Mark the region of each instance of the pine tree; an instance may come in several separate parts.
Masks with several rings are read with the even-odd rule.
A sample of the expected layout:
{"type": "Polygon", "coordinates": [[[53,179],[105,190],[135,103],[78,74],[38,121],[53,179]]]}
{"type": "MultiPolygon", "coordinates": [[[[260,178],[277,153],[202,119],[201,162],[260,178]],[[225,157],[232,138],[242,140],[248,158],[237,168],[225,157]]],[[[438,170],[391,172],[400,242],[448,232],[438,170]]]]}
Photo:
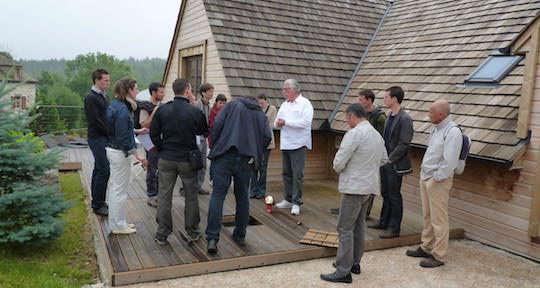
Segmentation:
{"type": "Polygon", "coordinates": [[[63,201],[63,196],[58,190],[58,186],[45,186],[40,183],[40,179],[48,170],[56,168],[61,156],[61,151],[45,151],[43,142],[28,129],[29,125],[38,115],[31,117],[23,110],[11,110],[9,102],[1,98],[16,87],[7,88],[7,73],[3,73],[3,79],[0,85],[0,245],[43,244],[60,236],[62,224],[59,220],[59,216],[67,207],[67,202],[63,201]]]}

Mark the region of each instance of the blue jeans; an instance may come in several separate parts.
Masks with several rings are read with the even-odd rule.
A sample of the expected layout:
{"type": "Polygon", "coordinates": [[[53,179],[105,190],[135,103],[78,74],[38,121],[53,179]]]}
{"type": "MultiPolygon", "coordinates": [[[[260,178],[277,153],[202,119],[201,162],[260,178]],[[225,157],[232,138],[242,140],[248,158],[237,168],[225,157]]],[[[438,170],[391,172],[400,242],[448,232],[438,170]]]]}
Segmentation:
{"type": "Polygon", "coordinates": [[[248,194],[249,184],[253,171],[253,166],[249,163],[250,157],[240,155],[237,150],[232,149],[224,154],[212,160],[212,163],[215,167],[217,173],[214,176],[213,189],[209,205],[208,214],[208,221],[206,232],[207,240],[219,240],[219,237],[222,224],[223,210],[223,204],[229,188],[232,178],[234,178],[234,193],[236,201],[235,226],[232,237],[236,240],[243,240],[246,234],[246,230],[249,222],[249,201],[248,194]]]}
{"type": "Polygon", "coordinates": [[[401,192],[402,176],[396,173],[391,164],[385,164],[381,170],[381,192],[383,199],[383,204],[379,221],[381,225],[386,227],[393,232],[400,232],[400,228],[403,212],[403,205],[401,192]]]}
{"type": "Polygon", "coordinates": [[[97,137],[99,138],[88,139],[89,147],[92,152],[95,161],[94,164],[94,168],[92,173],[91,188],[92,199],[91,204],[93,209],[98,209],[106,205],[105,201],[106,199],[106,191],[109,178],[110,174],[110,165],[107,157],[105,148],[108,143],[108,139],[105,137],[97,137]]]}
{"type": "Polygon", "coordinates": [[[267,173],[268,159],[271,151],[272,150],[268,149],[264,152],[262,161],[258,171],[254,171],[250,183],[250,196],[255,196],[264,197],[266,193],[266,185],[267,173]]]}

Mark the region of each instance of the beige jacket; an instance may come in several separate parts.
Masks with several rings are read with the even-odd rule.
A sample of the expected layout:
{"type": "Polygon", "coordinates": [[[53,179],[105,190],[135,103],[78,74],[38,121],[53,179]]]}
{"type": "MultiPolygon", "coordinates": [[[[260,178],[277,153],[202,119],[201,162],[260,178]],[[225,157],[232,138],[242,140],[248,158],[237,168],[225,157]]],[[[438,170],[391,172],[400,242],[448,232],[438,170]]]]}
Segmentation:
{"type": "Polygon", "coordinates": [[[277,109],[275,106],[271,105],[269,105],[266,110],[265,112],[269,124],[272,137],[271,141],[267,149],[271,149],[275,148],[275,142],[273,128],[274,128],[274,124],[277,114],[277,109]]]}
{"type": "Polygon", "coordinates": [[[367,195],[371,194],[380,195],[380,167],[388,162],[388,158],[383,139],[381,135],[371,125],[366,119],[357,125],[346,133],[336,154],[333,163],[334,170],[339,173],[339,183],[338,188],[341,193],[367,195]]]}

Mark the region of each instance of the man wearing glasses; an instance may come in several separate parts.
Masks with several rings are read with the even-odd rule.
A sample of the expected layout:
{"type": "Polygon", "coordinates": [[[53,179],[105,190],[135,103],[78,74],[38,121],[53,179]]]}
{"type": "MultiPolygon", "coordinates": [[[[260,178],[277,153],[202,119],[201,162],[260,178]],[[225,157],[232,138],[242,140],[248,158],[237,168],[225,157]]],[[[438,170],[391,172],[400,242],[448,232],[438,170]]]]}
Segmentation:
{"type": "Polygon", "coordinates": [[[291,208],[291,215],[300,215],[300,207],[303,203],[302,198],[303,174],[307,149],[311,149],[312,145],[311,132],[311,128],[313,116],[313,107],[308,99],[302,96],[296,79],[289,79],[284,82],[282,92],[286,100],[281,106],[278,112],[274,126],[280,130],[280,148],[282,152],[282,173],[284,185],[284,200],[275,205],[278,208],[291,208]]]}

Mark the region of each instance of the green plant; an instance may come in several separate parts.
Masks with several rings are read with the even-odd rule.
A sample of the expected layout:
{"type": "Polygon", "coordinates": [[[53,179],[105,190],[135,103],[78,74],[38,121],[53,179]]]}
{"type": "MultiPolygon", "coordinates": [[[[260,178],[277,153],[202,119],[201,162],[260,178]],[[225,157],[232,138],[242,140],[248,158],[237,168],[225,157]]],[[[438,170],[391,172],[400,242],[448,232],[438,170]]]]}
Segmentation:
{"type": "MultiPolygon", "coordinates": [[[[26,111],[10,109],[10,102],[0,99],[0,237],[0,245],[25,244],[43,244],[59,236],[61,232],[61,224],[58,220],[59,215],[66,209],[68,203],[62,200],[62,196],[58,191],[58,187],[42,185],[40,178],[50,170],[56,168],[61,155],[59,150],[46,151],[43,142],[28,129],[29,125],[39,115],[29,116],[26,111]]],[[[3,80],[0,84],[0,98],[16,88],[16,86],[7,88],[7,76],[8,72],[4,74],[3,80]]]]}

